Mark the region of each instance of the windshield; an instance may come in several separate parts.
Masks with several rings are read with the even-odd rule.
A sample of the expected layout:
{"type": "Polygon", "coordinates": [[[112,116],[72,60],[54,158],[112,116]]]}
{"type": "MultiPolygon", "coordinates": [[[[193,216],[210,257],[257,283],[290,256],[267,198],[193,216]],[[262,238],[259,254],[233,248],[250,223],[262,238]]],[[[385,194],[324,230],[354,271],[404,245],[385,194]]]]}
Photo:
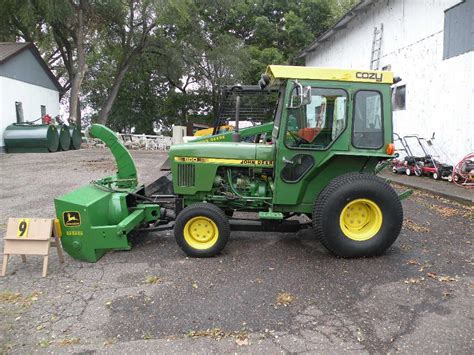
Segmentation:
{"type": "Polygon", "coordinates": [[[342,132],[346,125],[347,115],[346,111],[347,105],[347,93],[341,89],[334,89],[314,88],[311,89],[311,103],[295,108],[288,108],[288,121],[285,138],[285,144],[291,148],[324,149],[328,147],[342,132]]]}

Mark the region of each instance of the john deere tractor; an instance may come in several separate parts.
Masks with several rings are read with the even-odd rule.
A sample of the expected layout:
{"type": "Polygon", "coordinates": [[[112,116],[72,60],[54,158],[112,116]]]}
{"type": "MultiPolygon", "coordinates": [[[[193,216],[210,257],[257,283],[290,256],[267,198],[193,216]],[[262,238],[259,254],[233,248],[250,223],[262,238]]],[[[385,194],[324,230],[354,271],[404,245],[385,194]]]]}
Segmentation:
{"type": "Polygon", "coordinates": [[[55,199],[57,216],[61,223],[64,247],[74,258],[94,262],[110,249],[130,249],[129,235],[135,231],[173,229],[177,244],[190,257],[211,257],[221,252],[226,245],[232,230],[263,231],[295,231],[304,227],[313,227],[315,237],[334,255],[348,258],[380,255],[397,239],[402,225],[403,213],[400,200],[409,194],[397,195],[390,185],[375,174],[377,164],[393,157],[391,91],[394,78],[392,72],[270,65],[258,84],[261,92],[276,92],[277,100],[272,123],[239,130],[241,88],[235,86],[233,93],[235,130],[200,138],[190,143],[172,146],[169,152],[169,164],[171,172],[146,187],[138,185],[135,167],[129,153],[105,126],[93,125],[89,134],[104,141],[117,159],[118,173],[55,199]],[[236,218],[240,212],[255,212],[255,219],[236,218]],[[75,216],[77,220],[68,223],[69,216],[75,216]]]}

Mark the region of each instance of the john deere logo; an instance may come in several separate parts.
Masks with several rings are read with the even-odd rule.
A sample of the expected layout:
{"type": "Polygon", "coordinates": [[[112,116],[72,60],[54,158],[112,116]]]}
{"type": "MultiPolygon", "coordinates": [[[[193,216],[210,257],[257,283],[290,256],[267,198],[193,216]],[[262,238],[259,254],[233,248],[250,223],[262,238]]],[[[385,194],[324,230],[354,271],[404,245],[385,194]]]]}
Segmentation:
{"type": "Polygon", "coordinates": [[[63,212],[63,219],[64,225],[68,227],[79,226],[81,225],[80,214],[79,212],[73,211],[66,211],[68,212],[63,212]]]}

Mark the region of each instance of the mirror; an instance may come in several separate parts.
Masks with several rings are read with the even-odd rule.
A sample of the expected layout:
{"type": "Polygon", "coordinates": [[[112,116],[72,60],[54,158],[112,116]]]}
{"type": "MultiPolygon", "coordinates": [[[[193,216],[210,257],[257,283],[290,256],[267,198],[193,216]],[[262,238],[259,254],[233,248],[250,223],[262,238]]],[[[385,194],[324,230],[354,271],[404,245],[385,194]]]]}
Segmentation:
{"type": "Polygon", "coordinates": [[[296,80],[295,79],[291,95],[290,102],[288,106],[288,108],[295,109],[293,108],[298,108],[302,106],[307,105],[312,102],[311,101],[312,97],[311,92],[311,86],[304,87],[296,80]]]}
{"type": "Polygon", "coordinates": [[[303,92],[302,105],[307,105],[311,103],[312,97],[311,86],[308,86],[304,88],[303,92]]]}

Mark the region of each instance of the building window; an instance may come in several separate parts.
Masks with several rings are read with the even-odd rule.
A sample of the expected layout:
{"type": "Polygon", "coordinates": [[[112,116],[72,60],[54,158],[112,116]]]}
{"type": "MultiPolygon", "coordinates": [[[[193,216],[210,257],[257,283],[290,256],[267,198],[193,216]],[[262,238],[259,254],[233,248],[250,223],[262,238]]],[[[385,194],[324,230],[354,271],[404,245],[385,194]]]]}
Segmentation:
{"type": "Polygon", "coordinates": [[[392,93],[392,103],[393,111],[405,110],[406,108],[406,85],[400,85],[402,86],[397,86],[393,88],[392,93]]]}
{"type": "Polygon", "coordinates": [[[353,128],[352,142],[355,148],[380,149],[383,145],[383,137],[382,108],[382,98],[380,92],[374,91],[363,90],[357,92],[355,95],[355,99],[353,119],[353,128]]]}
{"type": "Polygon", "coordinates": [[[22,102],[15,102],[16,114],[16,121],[17,123],[21,123],[24,122],[24,116],[23,111],[22,102]]]}
{"type": "Polygon", "coordinates": [[[474,21],[472,20],[474,16],[474,1],[463,1],[445,10],[444,25],[444,38],[443,59],[448,59],[474,50],[474,21]]]}
{"type": "Polygon", "coordinates": [[[46,107],[45,105],[41,105],[41,117],[45,116],[46,114],[46,107]]]}

